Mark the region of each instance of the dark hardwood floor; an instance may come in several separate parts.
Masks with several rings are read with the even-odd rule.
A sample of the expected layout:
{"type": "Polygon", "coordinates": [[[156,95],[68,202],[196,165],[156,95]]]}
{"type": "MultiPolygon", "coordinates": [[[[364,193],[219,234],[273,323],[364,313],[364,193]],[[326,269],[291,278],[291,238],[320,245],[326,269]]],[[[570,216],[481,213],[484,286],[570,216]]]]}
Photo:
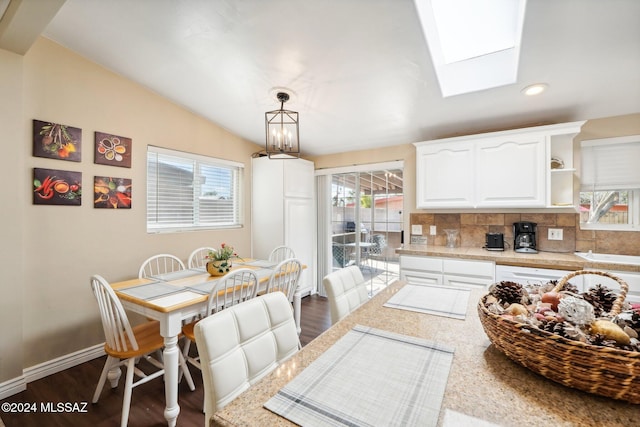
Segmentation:
{"type": "MultiPolygon", "coordinates": [[[[81,426],[103,427],[120,425],[124,374],[121,378],[120,384],[115,390],[106,385],[97,404],[92,404],[91,399],[106,357],[101,357],[31,383],[27,384],[27,390],[1,401],[1,404],[16,403],[36,410],[32,413],[14,412],[0,411],[0,417],[6,427],[58,427],[81,426]],[[81,413],[73,412],[43,413],[41,409],[50,402],[55,406],[59,402],[72,405],[77,404],[79,410],[86,403],[86,412],[81,413]]],[[[161,427],[167,425],[163,415],[164,407],[164,385],[162,380],[156,379],[137,387],[133,390],[129,420],[129,427],[161,427]]],[[[330,318],[329,305],[326,298],[313,295],[302,299],[301,333],[300,338],[303,346],[330,327],[330,318]]],[[[202,378],[199,369],[189,366],[197,389],[191,392],[184,380],[179,384],[179,402],[181,410],[178,420],[178,426],[204,426],[204,415],[202,411],[203,395],[202,378]]]]}

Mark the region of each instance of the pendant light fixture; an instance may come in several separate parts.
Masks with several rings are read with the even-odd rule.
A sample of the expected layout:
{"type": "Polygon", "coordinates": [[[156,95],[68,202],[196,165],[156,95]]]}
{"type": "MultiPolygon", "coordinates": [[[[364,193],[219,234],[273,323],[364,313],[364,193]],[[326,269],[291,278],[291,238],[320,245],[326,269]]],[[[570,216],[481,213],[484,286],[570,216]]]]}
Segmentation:
{"type": "Polygon", "coordinates": [[[290,99],[290,94],[279,90],[276,95],[277,101],[280,102],[280,110],[269,111],[265,113],[266,140],[266,152],[269,158],[279,158],[284,159],[295,158],[299,158],[300,154],[298,116],[298,112],[287,110],[284,109],[284,103],[290,99]]]}

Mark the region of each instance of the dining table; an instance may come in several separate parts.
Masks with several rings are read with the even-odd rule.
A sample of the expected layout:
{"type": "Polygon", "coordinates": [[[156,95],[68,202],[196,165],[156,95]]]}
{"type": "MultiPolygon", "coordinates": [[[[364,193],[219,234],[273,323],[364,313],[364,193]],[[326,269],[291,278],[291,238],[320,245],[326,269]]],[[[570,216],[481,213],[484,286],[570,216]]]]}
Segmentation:
{"type": "Polygon", "coordinates": [[[420,289],[418,285],[396,280],[354,311],[336,323],[267,375],[214,414],[211,425],[219,426],[362,425],[409,425],[455,427],[466,425],[477,427],[535,425],[574,426],[627,426],[640,424],[640,406],[575,390],[549,380],[513,362],[493,346],[485,334],[477,313],[478,300],[488,291],[483,287],[470,287],[466,293],[464,289],[446,290],[440,295],[437,289],[420,289]],[[385,362],[389,369],[384,372],[374,365],[385,348],[391,348],[391,341],[416,342],[432,355],[435,348],[440,355],[435,366],[427,357],[416,365],[415,357],[401,348],[385,362]],[[393,416],[384,413],[387,408],[394,408],[398,400],[410,398],[413,406],[430,405],[431,417],[429,422],[416,422],[417,418],[393,416]],[[358,342],[372,332],[383,337],[378,352],[367,350],[358,360],[350,356],[351,348],[360,348],[358,342]],[[379,422],[359,422],[368,416],[367,411],[381,411],[379,422]],[[433,301],[429,310],[418,308],[418,299],[433,301]],[[426,370],[440,380],[421,379],[426,370]],[[353,378],[350,370],[361,372],[361,378],[353,378]],[[403,368],[414,374],[402,378],[403,368]],[[366,401],[384,395],[385,401],[366,401]],[[344,359],[350,359],[352,363],[344,366],[344,359]],[[445,300],[455,294],[453,303],[445,300]],[[375,384],[374,393],[367,389],[375,384]]]}
{"type": "MultiPolygon", "coordinates": [[[[179,362],[179,351],[178,341],[184,321],[193,319],[205,312],[210,291],[223,276],[213,276],[207,272],[205,267],[197,267],[151,276],[110,283],[125,309],[160,322],[160,332],[164,339],[163,357],[165,373],[165,408],[164,415],[170,427],[175,427],[180,410],[178,402],[179,362]]],[[[248,268],[254,270],[258,279],[258,294],[265,292],[269,280],[277,263],[266,260],[244,259],[240,262],[234,262],[230,272],[243,268],[248,268]]],[[[300,334],[301,294],[297,288],[293,300],[293,309],[297,329],[300,334]]]]}

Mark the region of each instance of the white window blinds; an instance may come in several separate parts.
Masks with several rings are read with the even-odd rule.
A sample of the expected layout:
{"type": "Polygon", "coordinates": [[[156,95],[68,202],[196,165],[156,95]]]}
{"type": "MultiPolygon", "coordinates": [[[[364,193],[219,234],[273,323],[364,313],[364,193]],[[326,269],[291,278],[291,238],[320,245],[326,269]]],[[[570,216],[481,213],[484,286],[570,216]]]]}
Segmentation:
{"type": "Polygon", "coordinates": [[[640,188],[640,135],[633,136],[583,141],[581,143],[581,191],[594,191],[636,189],[640,188]]]}
{"type": "Polygon", "coordinates": [[[244,166],[240,163],[223,160],[150,146],[147,151],[147,232],[154,232],[168,230],[187,230],[209,228],[227,228],[241,226],[241,185],[244,166]]]}

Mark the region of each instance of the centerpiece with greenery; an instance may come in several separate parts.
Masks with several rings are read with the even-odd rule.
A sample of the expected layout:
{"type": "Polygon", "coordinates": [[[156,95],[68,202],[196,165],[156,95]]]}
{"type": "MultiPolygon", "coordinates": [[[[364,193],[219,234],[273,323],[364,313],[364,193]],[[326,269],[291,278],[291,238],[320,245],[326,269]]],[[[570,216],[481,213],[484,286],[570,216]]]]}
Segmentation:
{"type": "Polygon", "coordinates": [[[222,243],[219,249],[209,251],[206,257],[207,262],[206,265],[207,271],[214,276],[222,276],[229,272],[232,266],[232,259],[236,258],[241,259],[235,251],[233,247],[224,243],[222,243]]]}

